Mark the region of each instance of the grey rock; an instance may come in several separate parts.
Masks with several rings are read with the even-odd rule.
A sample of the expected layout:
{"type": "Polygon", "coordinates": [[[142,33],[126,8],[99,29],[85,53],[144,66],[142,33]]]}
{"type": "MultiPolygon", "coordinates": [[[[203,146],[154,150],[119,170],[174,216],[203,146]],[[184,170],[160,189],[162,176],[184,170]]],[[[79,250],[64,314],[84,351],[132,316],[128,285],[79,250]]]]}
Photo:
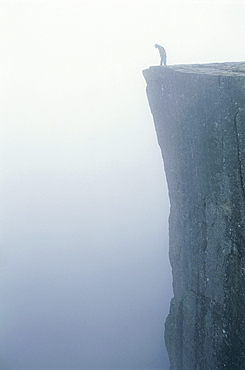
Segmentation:
{"type": "Polygon", "coordinates": [[[180,370],[245,369],[245,103],[245,62],[196,65],[179,65],[167,67],[151,67],[143,72],[147,85],[147,95],[154,122],[158,140],[162,153],[168,185],[171,208],[169,219],[169,250],[172,269],[174,297],[170,305],[170,312],[165,324],[165,339],[172,370],[180,370]]]}

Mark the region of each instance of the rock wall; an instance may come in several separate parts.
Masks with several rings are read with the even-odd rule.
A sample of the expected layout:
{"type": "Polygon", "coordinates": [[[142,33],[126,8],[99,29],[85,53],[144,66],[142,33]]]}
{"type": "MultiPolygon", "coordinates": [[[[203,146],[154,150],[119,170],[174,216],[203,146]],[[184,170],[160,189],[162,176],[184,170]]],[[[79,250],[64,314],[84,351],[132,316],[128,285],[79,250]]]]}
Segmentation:
{"type": "Polygon", "coordinates": [[[162,153],[167,180],[171,207],[169,221],[169,232],[170,240],[169,251],[172,268],[174,296],[170,305],[170,312],[165,325],[165,339],[172,370],[213,369],[245,369],[245,109],[245,62],[198,65],[182,65],[166,67],[151,67],[143,72],[147,85],[147,95],[154,121],[158,140],[162,153]]]}

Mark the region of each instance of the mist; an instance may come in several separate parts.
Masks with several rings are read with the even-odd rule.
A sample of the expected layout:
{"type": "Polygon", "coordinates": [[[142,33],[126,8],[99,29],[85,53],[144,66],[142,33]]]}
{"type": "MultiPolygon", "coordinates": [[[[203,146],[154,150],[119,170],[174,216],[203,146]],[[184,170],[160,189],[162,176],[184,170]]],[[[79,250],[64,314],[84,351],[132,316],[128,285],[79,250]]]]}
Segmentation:
{"type": "Polygon", "coordinates": [[[139,2],[117,1],[10,0],[0,2],[1,34],[1,141],[1,234],[0,265],[1,333],[0,366],[2,370],[67,369],[146,369],[153,370],[170,368],[164,342],[164,322],[167,315],[172,294],[171,270],[168,258],[168,228],[169,200],[162,159],[146,97],[142,69],[159,64],[159,56],[153,45],[158,42],[167,49],[167,64],[234,61],[244,59],[244,1],[151,1],[139,2]]]}

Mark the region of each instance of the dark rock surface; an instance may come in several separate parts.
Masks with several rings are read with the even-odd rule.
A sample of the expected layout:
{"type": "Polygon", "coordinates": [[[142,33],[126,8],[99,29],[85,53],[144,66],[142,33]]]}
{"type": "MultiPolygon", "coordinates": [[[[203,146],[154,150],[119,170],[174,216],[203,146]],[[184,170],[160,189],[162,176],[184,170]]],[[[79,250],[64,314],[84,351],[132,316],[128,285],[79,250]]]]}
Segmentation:
{"type": "Polygon", "coordinates": [[[234,63],[195,65],[180,65],[165,67],[151,67],[143,72],[147,85],[147,96],[153,116],[159,144],[161,148],[168,185],[171,208],[169,220],[170,246],[170,261],[172,265],[174,296],[170,306],[170,312],[165,325],[165,338],[172,370],[180,370],[245,369],[245,108],[245,62],[234,63]]]}

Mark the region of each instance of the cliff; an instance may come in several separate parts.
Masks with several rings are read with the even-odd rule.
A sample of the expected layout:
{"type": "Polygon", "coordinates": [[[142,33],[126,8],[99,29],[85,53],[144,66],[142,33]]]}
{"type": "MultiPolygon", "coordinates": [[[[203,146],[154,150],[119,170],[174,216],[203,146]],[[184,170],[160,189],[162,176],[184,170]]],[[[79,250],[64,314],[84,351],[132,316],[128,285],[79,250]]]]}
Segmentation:
{"type": "Polygon", "coordinates": [[[165,339],[172,370],[245,369],[245,109],[245,62],[231,63],[196,65],[180,65],[165,67],[151,67],[143,72],[147,85],[147,95],[154,122],[158,140],[162,153],[168,185],[171,208],[169,219],[169,244],[170,260],[172,267],[174,296],[170,305],[170,312],[165,324],[165,339]]]}

